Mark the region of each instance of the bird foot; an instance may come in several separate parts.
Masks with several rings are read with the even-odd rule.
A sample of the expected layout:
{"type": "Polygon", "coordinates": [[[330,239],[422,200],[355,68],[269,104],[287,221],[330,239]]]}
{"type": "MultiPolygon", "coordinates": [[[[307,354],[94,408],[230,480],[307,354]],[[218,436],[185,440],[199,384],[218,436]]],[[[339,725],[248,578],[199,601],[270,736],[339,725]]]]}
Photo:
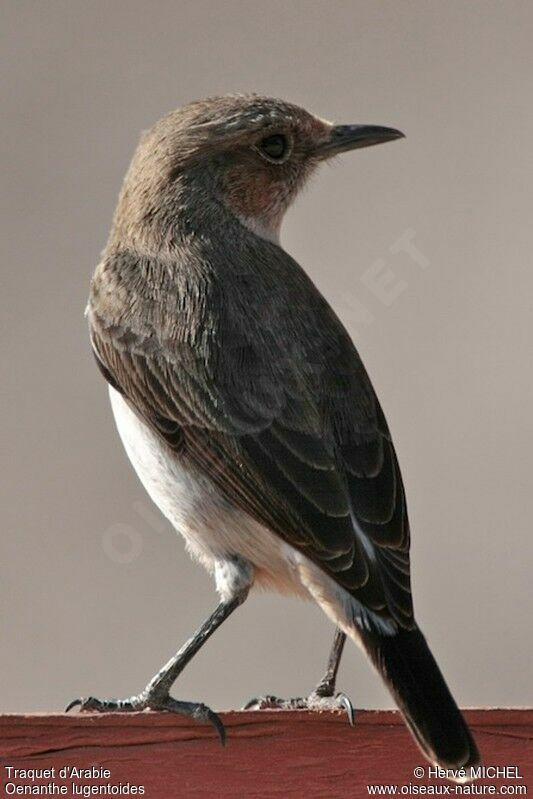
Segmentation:
{"type": "Polygon", "coordinates": [[[344,693],[338,693],[334,695],[322,695],[318,688],[307,697],[300,697],[287,699],[283,699],[270,695],[254,698],[247,702],[243,709],[248,710],[278,709],[289,710],[303,709],[315,712],[340,711],[346,713],[351,726],[354,726],[355,711],[349,698],[344,693]]]}
{"type": "Polygon", "coordinates": [[[69,703],[65,712],[69,712],[73,707],[78,707],[80,712],[88,712],[92,711],[104,713],[109,712],[134,712],[147,710],[158,711],[164,711],[188,716],[198,721],[211,723],[216,730],[223,746],[225,742],[225,728],[219,716],[207,706],[202,703],[179,701],[173,698],[167,693],[160,694],[155,692],[144,692],[139,695],[122,700],[110,699],[101,700],[94,697],[89,697],[76,699],[69,703]]]}

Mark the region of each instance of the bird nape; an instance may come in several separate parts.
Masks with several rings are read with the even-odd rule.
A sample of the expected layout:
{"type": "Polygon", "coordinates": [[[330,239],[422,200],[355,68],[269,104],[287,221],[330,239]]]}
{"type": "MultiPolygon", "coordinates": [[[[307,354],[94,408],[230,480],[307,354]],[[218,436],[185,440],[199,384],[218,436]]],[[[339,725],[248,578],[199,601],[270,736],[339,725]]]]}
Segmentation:
{"type": "Polygon", "coordinates": [[[134,710],[147,708],[188,714],[213,723],[223,739],[224,729],[217,715],[203,704],[179,701],[170,696],[171,685],[201,646],[256,586],[316,600],[337,627],[326,674],[310,696],[289,702],[271,697],[253,700],[252,707],[352,707],[334,685],[346,635],[362,647],[391,693],[422,752],[432,762],[453,770],[478,764],[477,748],[414,618],[410,582],[408,515],[401,473],[386,420],[362,361],[342,323],[300,266],[280,247],[279,232],[284,213],[306,181],[322,162],[343,152],[401,138],[399,130],[371,125],[335,125],[285,101],[253,95],[231,95],[195,102],[167,115],[143,136],[126,175],[107,245],[91,282],[88,316],[93,353],[108,384],[117,427],[127,453],[149,495],[184,538],[189,552],[213,574],[221,600],[213,613],[140,694],[125,700],[76,699],[82,710],[134,710]]]}

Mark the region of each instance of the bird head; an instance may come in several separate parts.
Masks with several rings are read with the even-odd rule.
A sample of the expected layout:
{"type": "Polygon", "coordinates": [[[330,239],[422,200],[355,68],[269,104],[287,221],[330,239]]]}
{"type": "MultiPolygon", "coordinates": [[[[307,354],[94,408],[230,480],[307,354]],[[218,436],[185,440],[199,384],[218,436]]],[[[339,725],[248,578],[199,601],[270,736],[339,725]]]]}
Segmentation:
{"type": "Polygon", "coordinates": [[[371,125],[338,125],[315,116],[302,108],[278,99],[253,95],[227,95],[191,103],[167,115],[143,136],[126,177],[114,225],[134,230],[152,222],[172,227],[172,215],[196,207],[205,214],[215,200],[248,227],[265,238],[277,241],[282,218],[298,191],[319,163],[343,152],[400,138],[404,135],[395,129],[371,125]]]}

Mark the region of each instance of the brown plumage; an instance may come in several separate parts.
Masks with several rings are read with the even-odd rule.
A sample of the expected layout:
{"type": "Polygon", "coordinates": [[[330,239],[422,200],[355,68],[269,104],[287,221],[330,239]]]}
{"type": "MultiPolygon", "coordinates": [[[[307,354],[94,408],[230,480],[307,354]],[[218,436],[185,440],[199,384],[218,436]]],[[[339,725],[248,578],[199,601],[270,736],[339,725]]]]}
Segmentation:
{"type": "MultiPolygon", "coordinates": [[[[144,429],[159,459],[181,471],[236,513],[235,524],[250,525],[256,542],[277,540],[293,582],[307,590],[351,637],[360,642],[388,685],[425,755],[442,765],[457,768],[477,762],[477,750],[414,620],[409,577],[409,528],[403,483],[387,424],[363,364],[341,322],[297,263],[280,247],[277,238],[283,214],[309,175],[321,161],[341,151],[400,137],[397,131],[369,126],[334,126],[286,102],[254,96],[230,96],[194,103],[167,116],[144,136],[125,179],[108,245],[93,278],[88,311],[93,348],[103,374],[144,429]]],[[[198,544],[197,520],[188,512],[171,510],[173,489],[165,483],[165,502],[158,501],[162,479],[142,471],[142,451],[136,466],[145,485],[209,569],[243,560],[237,582],[276,584],[276,567],[239,546],[237,528],[231,551],[216,540],[216,517],[209,543],[198,544]]],[[[217,584],[224,600],[233,593],[217,574],[217,584]]]]}

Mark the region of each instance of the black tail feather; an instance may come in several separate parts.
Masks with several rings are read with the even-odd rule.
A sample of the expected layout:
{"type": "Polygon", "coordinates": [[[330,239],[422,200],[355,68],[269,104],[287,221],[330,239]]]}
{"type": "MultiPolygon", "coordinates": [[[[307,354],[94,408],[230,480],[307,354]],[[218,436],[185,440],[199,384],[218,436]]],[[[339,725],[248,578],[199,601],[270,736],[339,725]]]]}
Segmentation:
{"type": "Polygon", "coordinates": [[[415,630],[400,630],[396,635],[388,636],[365,632],[361,637],[364,648],[392,694],[408,726],[426,757],[432,762],[446,769],[458,770],[462,768],[466,770],[479,763],[479,753],[471,734],[449,690],[421,631],[415,630]]]}

